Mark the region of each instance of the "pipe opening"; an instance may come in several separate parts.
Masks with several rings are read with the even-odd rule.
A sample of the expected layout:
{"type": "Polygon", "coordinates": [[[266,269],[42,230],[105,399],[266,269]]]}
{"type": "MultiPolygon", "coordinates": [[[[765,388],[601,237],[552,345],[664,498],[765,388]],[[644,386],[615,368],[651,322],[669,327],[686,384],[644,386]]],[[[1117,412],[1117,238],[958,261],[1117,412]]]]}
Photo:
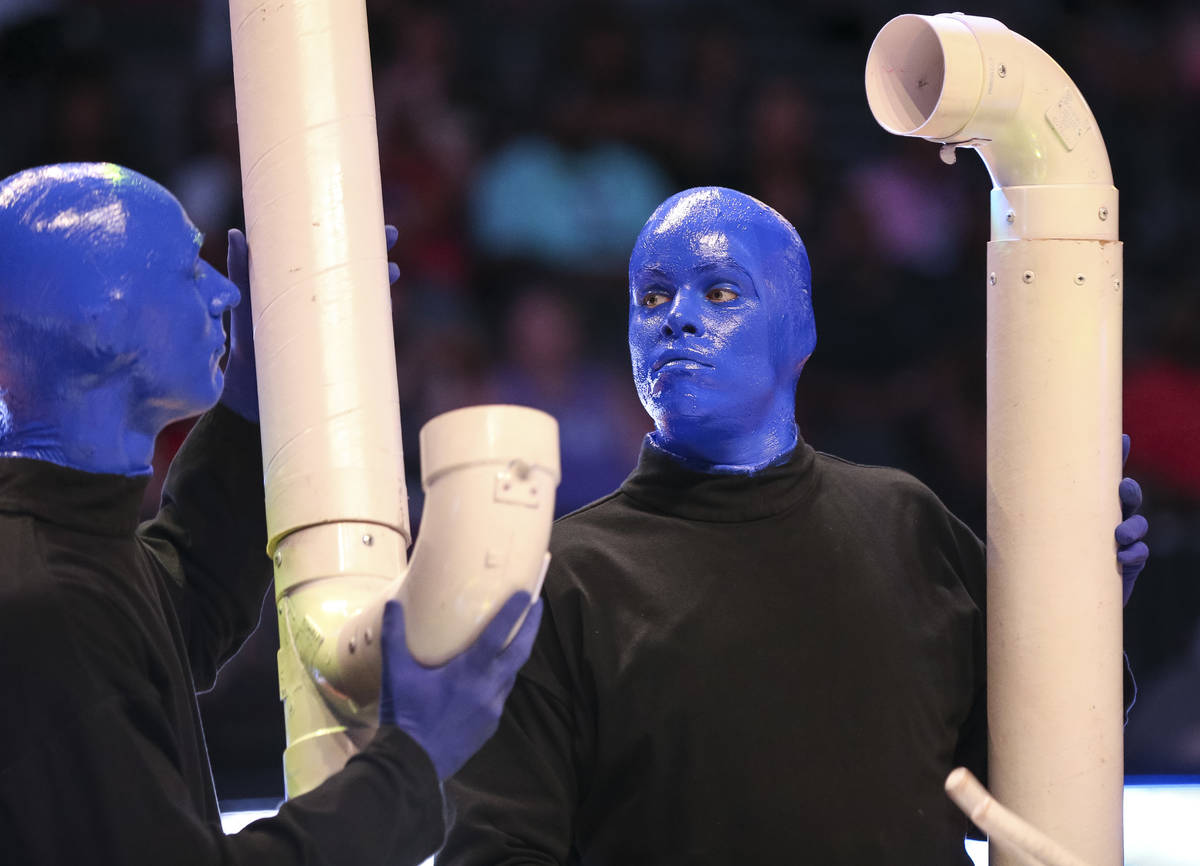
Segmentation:
{"type": "Polygon", "coordinates": [[[945,76],[945,57],[941,42],[932,25],[920,15],[905,15],[895,18],[883,27],[874,41],[868,56],[866,72],[866,87],[869,106],[879,124],[893,134],[910,135],[926,124],[934,114],[942,95],[945,76]]]}

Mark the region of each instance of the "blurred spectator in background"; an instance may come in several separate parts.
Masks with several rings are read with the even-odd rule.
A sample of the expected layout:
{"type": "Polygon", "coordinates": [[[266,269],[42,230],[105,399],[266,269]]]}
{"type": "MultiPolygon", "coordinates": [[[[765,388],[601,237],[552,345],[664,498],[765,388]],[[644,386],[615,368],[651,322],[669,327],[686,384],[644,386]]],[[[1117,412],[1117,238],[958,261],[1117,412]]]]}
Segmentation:
{"type": "Polygon", "coordinates": [[[639,230],[642,215],[663,197],[667,188],[666,178],[654,163],[637,151],[621,144],[601,143],[573,152],[548,137],[532,136],[512,141],[482,167],[473,199],[473,238],[481,254],[498,259],[525,258],[549,267],[566,270],[611,272],[639,230]]]}
{"type": "Polygon", "coordinates": [[[752,136],[747,130],[745,117],[756,91],[752,57],[747,48],[745,31],[736,20],[725,16],[695,15],[680,23],[686,35],[682,50],[682,62],[676,63],[671,55],[659,50],[653,54],[667,69],[664,75],[671,97],[673,129],[664,143],[664,160],[671,168],[680,188],[706,183],[716,174],[728,175],[736,167],[750,168],[742,157],[752,136]]]}
{"type": "Polygon", "coordinates": [[[242,224],[241,177],[234,92],[231,77],[224,75],[216,78],[197,80],[190,101],[194,108],[185,141],[184,156],[177,162],[172,174],[172,187],[205,236],[202,256],[215,260],[224,254],[224,231],[227,226],[242,224]]]}
{"type": "Polygon", "coordinates": [[[1157,331],[1160,336],[1154,345],[1128,359],[1125,378],[1124,405],[1128,431],[1137,443],[1139,476],[1177,498],[1200,501],[1200,417],[1200,297],[1188,280],[1168,295],[1169,301],[1162,305],[1163,318],[1157,331]]]}
{"type": "Polygon", "coordinates": [[[644,434],[650,430],[650,423],[628,387],[627,374],[589,361],[580,350],[588,343],[576,309],[570,301],[570,285],[550,281],[530,286],[514,299],[505,323],[506,355],[490,375],[489,402],[527,405],[550,413],[558,420],[562,479],[556,494],[555,516],[566,514],[614,490],[632,469],[644,434]]]}
{"type": "Polygon", "coordinates": [[[668,192],[671,182],[653,158],[656,149],[675,132],[662,100],[642,86],[641,32],[628,17],[595,4],[581,12],[556,48],[562,64],[558,75],[552,75],[543,116],[527,128],[497,144],[494,154],[482,165],[471,198],[472,239],[481,255],[494,259],[522,259],[560,270],[617,274],[646,213],[668,192]]]}
{"type": "Polygon", "coordinates": [[[756,91],[751,104],[747,148],[748,183],[761,200],[775,202],[774,208],[795,224],[819,224],[824,202],[833,199],[826,185],[829,176],[816,149],[813,107],[803,86],[796,79],[779,77],[763,83],[756,91]]]}
{"type": "Polygon", "coordinates": [[[1147,594],[1131,603],[1126,619],[1126,643],[1131,663],[1138,666],[1140,690],[1137,712],[1131,715],[1127,736],[1128,763],[1144,772],[1200,772],[1200,610],[1200,342],[1200,300],[1190,278],[1168,288],[1157,327],[1158,340],[1128,357],[1124,391],[1124,414],[1136,445],[1136,462],[1127,469],[1137,473],[1154,508],[1156,578],[1143,584],[1147,594]]]}
{"type": "Polygon", "coordinates": [[[404,275],[445,290],[460,291],[468,279],[469,257],[462,222],[464,196],[473,178],[477,150],[470,113],[455,98],[452,87],[458,52],[457,37],[444,11],[401,3],[372,16],[372,41],[376,64],[375,85],[385,217],[401,234],[393,254],[404,275]]]}

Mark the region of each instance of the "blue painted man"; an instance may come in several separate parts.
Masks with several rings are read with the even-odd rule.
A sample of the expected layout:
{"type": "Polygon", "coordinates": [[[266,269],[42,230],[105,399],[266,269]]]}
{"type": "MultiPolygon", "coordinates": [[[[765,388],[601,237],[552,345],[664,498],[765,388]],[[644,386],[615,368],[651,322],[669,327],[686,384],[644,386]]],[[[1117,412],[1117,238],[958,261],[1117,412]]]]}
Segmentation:
{"type": "Polygon", "coordinates": [[[0,181],[0,550],[0,828],[6,864],[418,863],[439,845],[444,831],[440,781],[452,774],[495,728],[503,699],[533,642],[540,605],[507,649],[500,649],[529,598],[514,595],[474,646],[441,668],[423,668],[408,655],[400,609],[391,602],[384,616],[380,732],[342,771],[236,836],[223,835],[193,692],[208,685],[255,625],[272,573],[266,554],[256,388],[248,304],[235,309],[227,370],[222,316],[248,291],[248,250],[241,232],[230,232],[229,281],[199,257],[202,237],[167,190],[135,172],[110,164],[68,164],[31,169],[0,181]],[[156,434],[170,421],[205,412],[172,465],[157,518],[137,526],[156,434]]]}
{"type": "MultiPolygon", "coordinates": [[[[794,415],[797,380],[816,343],[807,254],[793,227],[770,207],[730,189],[701,188],[675,194],[654,212],[637,239],[629,264],[629,343],[637,392],[654,422],[635,470],[617,491],[556,523],[542,629],[495,736],[448,785],[460,813],[438,864],[727,864],[732,863],[969,864],[963,843],[967,822],[943,793],[944,776],[958,764],[985,771],[984,546],[923,484],[897,470],[860,466],[815,451],[799,437],[794,415]]],[[[1120,528],[1129,586],[1145,559],[1144,518],[1134,517],[1120,528]]],[[[1131,511],[1140,495],[1128,480],[1121,488],[1131,511]]]]}

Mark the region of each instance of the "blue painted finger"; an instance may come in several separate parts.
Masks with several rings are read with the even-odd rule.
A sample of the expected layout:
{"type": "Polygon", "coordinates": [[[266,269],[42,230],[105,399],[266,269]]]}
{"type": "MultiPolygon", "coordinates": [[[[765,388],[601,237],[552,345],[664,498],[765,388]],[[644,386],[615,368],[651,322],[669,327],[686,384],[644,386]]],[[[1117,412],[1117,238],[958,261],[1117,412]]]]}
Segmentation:
{"type": "Polygon", "coordinates": [[[1115,534],[1117,542],[1121,547],[1126,547],[1143,539],[1148,532],[1148,523],[1145,517],[1141,515],[1134,515],[1121,522],[1116,529],[1115,534]]]}
{"type": "Polygon", "coordinates": [[[1119,497],[1122,509],[1122,518],[1128,518],[1138,511],[1143,501],[1143,495],[1141,487],[1135,479],[1126,477],[1119,483],[1119,497]]]}
{"type": "Polygon", "coordinates": [[[1117,559],[1123,569],[1127,571],[1132,568],[1139,570],[1147,562],[1149,555],[1149,548],[1144,542],[1138,541],[1130,546],[1119,550],[1117,554],[1117,559]]]}

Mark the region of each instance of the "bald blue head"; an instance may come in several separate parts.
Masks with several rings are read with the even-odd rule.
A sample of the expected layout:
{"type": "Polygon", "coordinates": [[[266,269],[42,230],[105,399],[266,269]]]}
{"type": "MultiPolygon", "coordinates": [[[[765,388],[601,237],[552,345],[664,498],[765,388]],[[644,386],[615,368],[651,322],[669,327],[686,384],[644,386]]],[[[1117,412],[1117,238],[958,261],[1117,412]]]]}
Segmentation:
{"type": "Polygon", "coordinates": [[[209,408],[221,393],[222,375],[218,364],[225,343],[221,314],[240,299],[236,287],[198,257],[202,237],[173,196],[152,179],[108,162],[50,165],[27,170],[0,181],[0,398],[3,402],[0,453],[43,459],[91,471],[136,473],[149,471],[149,455],[144,446],[169,422],[209,408]]]}
{"type": "Polygon", "coordinates": [[[745,194],[719,187],[702,187],[681,192],[664,201],[646,222],[634,246],[629,265],[630,304],[629,340],[634,377],[641,401],[655,422],[654,442],[689,462],[734,471],[750,471],[775,461],[796,445],[794,394],[798,377],[815,346],[816,334],[811,301],[811,273],[805,247],[792,225],[772,208],[745,194]]]}

